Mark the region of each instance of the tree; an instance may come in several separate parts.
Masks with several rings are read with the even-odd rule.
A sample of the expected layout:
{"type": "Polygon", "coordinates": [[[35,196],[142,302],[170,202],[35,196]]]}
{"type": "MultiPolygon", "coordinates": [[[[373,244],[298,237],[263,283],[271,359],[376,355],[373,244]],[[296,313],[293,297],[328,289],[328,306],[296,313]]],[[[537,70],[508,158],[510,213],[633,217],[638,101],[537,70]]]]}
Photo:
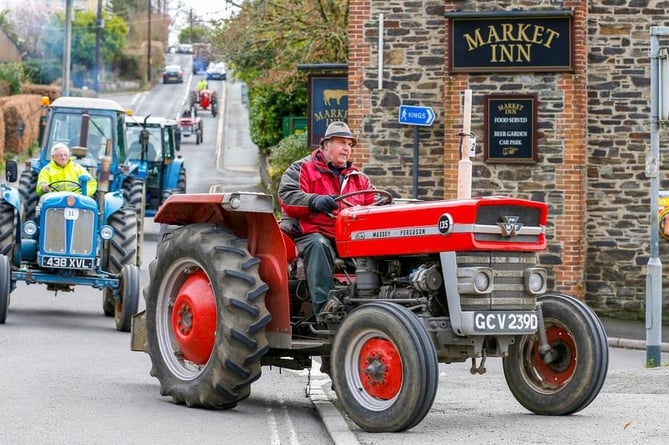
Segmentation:
{"type": "Polygon", "coordinates": [[[348,54],[348,40],[347,33],[349,4],[348,0],[263,0],[252,2],[244,2],[236,16],[218,24],[213,33],[212,42],[221,52],[238,77],[254,87],[256,83],[282,83],[286,80],[297,76],[296,65],[302,63],[329,63],[346,62],[348,54]]]}
{"type": "Polygon", "coordinates": [[[192,25],[184,28],[179,32],[178,39],[179,43],[194,43],[207,42],[209,41],[210,29],[204,26],[197,24],[192,25]]]}
{"type": "Polygon", "coordinates": [[[44,48],[42,44],[46,30],[46,24],[49,22],[50,12],[44,2],[39,2],[32,0],[22,4],[21,8],[15,8],[7,11],[7,23],[10,28],[15,42],[24,55],[30,57],[43,57],[44,53],[44,48]]]}
{"type": "MultiPolygon", "coordinates": [[[[95,68],[95,49],[96,13],[92,11],[76,11],[72,26],[72,38],[71,57],[73,65],[79,65],[91,71],[95,68]]],[[[114,59],[115,55],[121,52],[125,46],[125,37],[127,33],[127,25],[123,19],[115,15],[107,17],[102,31],[100,48],[103,63],[110,64],[114,59]]],[[[47,35],[44,42],[47,52],[55,58],[62,58],[63,50],[65,19],[65,14],[61,12],[52,16],[47,35]]]]}
{"type": "Polygon", "coordinates": [[[226,0],[227,4],[238,7],[238,15],[215,24],[211,40],[237,78],[247,83],[249,87],[251,126],[251,137],[263,153],[281,140],[282,116],[301,115],[306,111],[306,74],[297,70],[297,64],[322,63],[346,63],[348,55],[348,38],[347,33],[349,5],[349,0],[269,0],[247,1],[239,4],[231,0],[226,0]]]}

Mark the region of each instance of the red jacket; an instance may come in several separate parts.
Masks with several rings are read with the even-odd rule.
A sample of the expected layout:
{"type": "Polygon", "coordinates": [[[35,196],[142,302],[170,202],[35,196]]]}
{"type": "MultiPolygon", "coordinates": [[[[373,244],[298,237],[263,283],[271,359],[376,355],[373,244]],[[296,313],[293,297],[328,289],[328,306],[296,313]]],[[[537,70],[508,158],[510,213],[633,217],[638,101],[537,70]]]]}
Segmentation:
{"type": "MultiPolygon", "coordinates": [[[[313,210],[312,204],[317,195],[330,195],[334,197],[359,190],[374,190],[367,176],[362,173],[349,161],[346,167],[338,169],[333,166],[328,166],[320,149],[316,149],[311,154],[293,163],[283,174],[278,190],[278,194],[283,216],[287,221],[282,221],[282,228],[294,236],[319,232],[334,240],[334,224],[336,218],[313,210]],[[286,222],[291,225],[290,229],[286,229],[286,222]]],[[[374,202],[375,196],[372,192],[346,197],[346,201],[352,205],[369,205],[374,202]]],[[[348,204],[338,200],[339,209],[332,211],[333,216],[348,204]]]]}

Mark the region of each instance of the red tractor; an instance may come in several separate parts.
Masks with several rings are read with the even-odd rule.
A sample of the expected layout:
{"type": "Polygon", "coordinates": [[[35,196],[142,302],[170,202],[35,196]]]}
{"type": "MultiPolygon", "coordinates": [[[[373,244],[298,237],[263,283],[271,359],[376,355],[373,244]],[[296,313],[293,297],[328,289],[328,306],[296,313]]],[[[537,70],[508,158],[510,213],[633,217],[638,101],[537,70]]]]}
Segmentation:
{"type": "MultiPolygon", "coordinates": [[[[605,329],[596,314],[578,298],[547,291],[548,272],[537,264],[537,255],[546,248],[547,205],[543,203],[507,197],[383,204],[393,198],[388,192],[376,190],[379,205],[347,207],[335,218],[339,269],[335,270],[336,288],[329,296],[326,319],[316,320],[311,310],[311,298],[294,242],[279,229],[271,196],[255,193],[172,195],[154,217],[165,229],[150,269],[150,284],[143,290],[147,309],[133,317],[132,349],[147,351],[152,363],[151,374],[159,379],[161,393],[186,406],[229,410],[249,396],[251,384],[261,376],[261,366],[275,366],[298,370],[311,368],[313,356],[321,356],[323,370],[329,374],[342,408],[357,425],[369,432],[403,431],[418,425],[429,412],[435,398],[439,377],[438,364],[471,361],[472,374],[483,374],[488,357],[501,357],[508,387],[519,403],[531,412],[543,415],[568,415],[586,408],[599,393],[606,378],[609,354],[605,329]]],[[[349,194],[336,198],[345,203],[349,194]]]]}
{"type": "Polygon", "coordinates": [[[185,110],[177,116],[177,131],[180,136],[178,138],[185,137],[195,136],[195,141],[196,145],[200,144],[203,140],[203,124],[202,119],[198,117],[194,107],[185,110]]]}
{"type": "Polygon", "coordinates": [[[208,89],[206,89],[199,91],[192,91],[190,97],[190,106],[197,114],[197,106],[204,110],[211,110],[212,117],[216,117],[218,113],[218,100],[216,92],[208,89]]]}

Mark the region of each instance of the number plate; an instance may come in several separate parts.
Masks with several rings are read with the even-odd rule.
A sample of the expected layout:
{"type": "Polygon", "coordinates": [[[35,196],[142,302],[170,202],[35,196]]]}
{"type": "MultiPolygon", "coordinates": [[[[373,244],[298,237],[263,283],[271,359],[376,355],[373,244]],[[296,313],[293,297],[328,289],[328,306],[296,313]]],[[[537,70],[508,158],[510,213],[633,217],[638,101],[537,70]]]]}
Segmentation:
{"type": "Polygon", "coordinates": [[[42,259],[42,267],[60,268],[77,269],[94,269],[95,259],[93,258],[81,258],[65,257],[43,256],[42,259]]]}
{"type": "Polygon", "coordinates": [[[69,207],[63,209],[64,213],[64,218],[67,220],[77,220],[79,217],[79,209],[77,208],[69,208],[69,207]]]}
{"type": "Polygon", "coordinates": [[[503,311],[487,311],[485,312],[475,312],[473,319],[475,332],[533,332],[537,330],[538,324],[537,313],[534,311],[525,312],[503,311]]]}

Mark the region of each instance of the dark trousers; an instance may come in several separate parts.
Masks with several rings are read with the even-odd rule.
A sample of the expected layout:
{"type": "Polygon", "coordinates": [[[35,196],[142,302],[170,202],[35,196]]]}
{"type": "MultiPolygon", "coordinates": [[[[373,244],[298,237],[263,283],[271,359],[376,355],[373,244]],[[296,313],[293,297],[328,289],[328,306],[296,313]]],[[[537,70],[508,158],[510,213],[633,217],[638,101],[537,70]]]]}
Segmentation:
{"type": "Polygon", "coordinates": [[[333,272],[333,267],[336,256],[336,252],[333,241],[318,233],[303,236],[295,239],[296,246],[303,258],[306,277],[314,308],[314,314],[317,315],[321,312],[327,300],[329,291],[334,289],[333,272]]]}

